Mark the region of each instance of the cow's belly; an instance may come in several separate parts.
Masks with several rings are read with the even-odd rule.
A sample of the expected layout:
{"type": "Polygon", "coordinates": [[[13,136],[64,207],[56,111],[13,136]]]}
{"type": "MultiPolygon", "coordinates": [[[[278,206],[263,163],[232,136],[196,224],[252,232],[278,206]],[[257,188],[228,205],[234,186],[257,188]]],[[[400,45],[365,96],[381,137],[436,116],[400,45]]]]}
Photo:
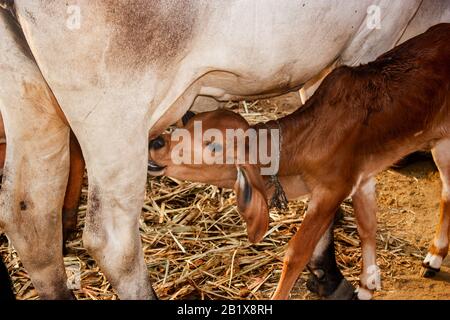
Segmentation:
{"type": "Polygon", "coordinates": [[[201,89],[200,94],[212,96],[220,100],[236,99],[280,94],[297,88],[335,61],[358,30],[365,18],[368,4],[374,1],[348,1],[345,6],[333,6],[327,1],[317,1],[303,4],[295,1],[247,1],[240,1],[219,10],[213,10],[209,13],[208,26],[203,32],[198,34],[193,44],[193,49],[184,62],[192,66],[192,70],[201,70],[205,73],[200,75],[201,89]]]}
{"type": "Polygon", "coordinates": [[[204,76],[200,81],[201,85],[198,94],[200,95],[213,97],[219,101],[223,101],[261,98],[279,95],[292,90],[299,89],[302,83],[290,75],[282,72],[266,77],[260,77],[249,75],[246,76],[238,75],[223,71],[215,71],[204,76]]]}
{"type": "Polygon", "coordinates": [[[70,122],[84,123],[86,117],[92,118],[92,108],[115,110],[115,114],[135,112],[149,118],[149,128],[162,119],[161,126],[169,124],[188,109],[197,94],[209,95],[222,100],[273,95],[297,88],[339,57],[355,37],[359,40],[345,56],[351,57],[365,55],[365,50],[374,46],[383,52],[389,49],[415,11],[418,0],[411,1],[406,5],[403,1],[371,0],[312,1],[270,0],[238,1],[175,2],[155,1],[149,7],[147,1],[137,0],[123,6],[121,1],[114,2],[118,7],[113,7],[110,1],[79,1],[83,20],[77,31],[67,27],[67,2],[55,2],[49,7],[44,0],[28,1],[16,0],[16,7],[23,30],[39,67],[70,122]],[[389,27],[384,27],[375,33],[380,35],[371,41],[372,32],[364,32],[367,6],[380,3],[383,11],[392,13],[384,23],[390,22],[389,27]]]}
{"type": "Polygon", "coordinates": [[[392,47],[409,19],[416,9],[416,3],[412,1],[409,5],[396,1],[392,2],[367,0],[351,0],[344,3],[325,1],[304,2],[298,1],[245,1],[231,2],[216,9],[213,4],[207,14],[207,25],[201,26],[193,41],[190,53],[183,61],[185,65],[180,77],[198,78],[201,85],[199,94],[211,96],[219,100],[234,100],[248,98],[256,98],[281,94],[287,91],[296,89],[330,65],[344,53],[346,57],[345,62],[351,64],[358,63],[363,60],[371,60],[392,47]],[[368,7],[375,4],[380,5],[384,24],[389,24],[389,30],[376,31],[374,36],[368,29],[365,21],[368,7]],[[367,41],[372,35],[377,41],[367,41]],[[354,39],[358,40],[353,44],[354,39]]]}

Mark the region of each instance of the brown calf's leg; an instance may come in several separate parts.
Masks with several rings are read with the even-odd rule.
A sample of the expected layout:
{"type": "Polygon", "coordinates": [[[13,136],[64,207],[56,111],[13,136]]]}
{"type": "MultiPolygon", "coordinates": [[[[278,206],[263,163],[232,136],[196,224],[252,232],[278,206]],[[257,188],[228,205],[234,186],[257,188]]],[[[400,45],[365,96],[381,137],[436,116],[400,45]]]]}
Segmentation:
{"type": "MultiPolygon", "coordinates": [[[[353,299],[355,290],[352,284],[345,279],[340,270],[336,262],[334,236],[334,223],[332,223],[323,235],[314,249],[313,254],[307,267],[310,272],[309,278],[306,285],[309,291],[317,294],[323,298],[330,300],[348,300],[353,299]]],[[[337,218],[341,214],[335,214],[335,223],[337,218]]]]}
{"type": "Polygon", "coordinates": [[[0,143],[0,172],[4,171],[3,170],[4,165],[6,157],[6,143],[2,143],[1,145],[0,143]]]}
{"type": "Polygon", "coordinates": [[[433,277],[440,269],[443,259],[447,256],[449,247],[450,225],[450,138],[439,142],[432,151],[433,157],[440,173],[442,184],[442,192],[440,208],[440,218],[436,233],[427,255],[423,262],[424,269],[423,277],[433,277]]]}
{"type": "Polygon", "coordinates": [[[64,201],[62,218],[63,220],[63,249],[66,253],[66,242],[76,230],[77,224],[77,216],[79,201],[81,195],[85,165],[84,159],[82,153],[81,148],[73,132],[71,130],[70,137],[70,168],[68,181],[64,201]]]}
{"type": "Polygon", "coordinates": [[[358,299],[365,300],[371,299],[375,289],[380,290],[380,278],[379,269],[376,263],[376,239],[377,221],[376,217],[377,207],[375,187],[375,180],[371,178],[359,186],[352,198],[357,224],[358,233],[361,241],[362,259],[362,272],[360,278],[360,288],[358,288],[357,295],[358,299]]]}
{"type": "Polygon", "coordinates": [[[298,231],[290,241],[284,260],[282,274],[275,293],[272,299],[277,300],[287,299],[291,290],[300,274],[310,259],[319,240],[331,224],[335,213],[339,205],[345,197],[338,193],[323,189],[313,192],[311,198],[307,211],[298,231]]]}

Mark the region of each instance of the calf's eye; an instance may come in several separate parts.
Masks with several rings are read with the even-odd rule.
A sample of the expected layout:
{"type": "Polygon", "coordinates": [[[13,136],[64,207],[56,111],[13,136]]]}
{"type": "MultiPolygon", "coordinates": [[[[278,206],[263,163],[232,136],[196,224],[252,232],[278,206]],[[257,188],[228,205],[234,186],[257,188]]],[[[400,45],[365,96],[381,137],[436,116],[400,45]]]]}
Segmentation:
{"type": "Polygon", "coordinates": [[[207,144],[207,147],[210,151],[215,153],[216,152],[221,152],[222,150],[222,146],[220,144],[213,142],[211,142],[207,144]]]}

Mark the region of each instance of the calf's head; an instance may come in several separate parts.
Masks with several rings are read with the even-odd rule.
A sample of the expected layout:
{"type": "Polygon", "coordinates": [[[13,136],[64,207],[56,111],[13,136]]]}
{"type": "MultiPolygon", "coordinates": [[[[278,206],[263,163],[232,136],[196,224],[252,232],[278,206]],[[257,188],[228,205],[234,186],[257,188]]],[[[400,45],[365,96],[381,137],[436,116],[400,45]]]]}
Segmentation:
{"type": "Polygon", "coordinates": [[[167,175],[178,179],[201,182],[234,189],[236,193],[238,211],[246,222],[249,241],[257,242],[262,239],[268,228],[268,206],[265,188],[259,165],[250,163],[248,155],[248,147],[249,139],[239,139],[239,133],[245,133],[250,127],[247,121],[239,115],[233,112],[225,110],[219,110],[197,114],[189,119],[184,127],[175,129],[171,134],[164,134],[149,142],[149,163],[148,168],[151,175],[167,175]]]}

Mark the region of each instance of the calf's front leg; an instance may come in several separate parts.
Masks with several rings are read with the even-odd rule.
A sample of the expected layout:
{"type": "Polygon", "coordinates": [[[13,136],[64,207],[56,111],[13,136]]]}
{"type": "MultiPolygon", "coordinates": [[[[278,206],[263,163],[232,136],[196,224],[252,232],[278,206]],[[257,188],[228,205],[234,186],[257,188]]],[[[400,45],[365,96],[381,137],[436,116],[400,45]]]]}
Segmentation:
{"type": "Polygon", "coordinates": [[[324,188],[314,190],[304,218],[299,229],[289,243],[287,251],[284,260],[282,274],[275,293],[272,299],[277,300],[287,299],[291,290],[300,274],[308,263],[319,240],[331,224],[335,213],[339,205],[345,197],[345,193],[338,193],[324,188]]]}

